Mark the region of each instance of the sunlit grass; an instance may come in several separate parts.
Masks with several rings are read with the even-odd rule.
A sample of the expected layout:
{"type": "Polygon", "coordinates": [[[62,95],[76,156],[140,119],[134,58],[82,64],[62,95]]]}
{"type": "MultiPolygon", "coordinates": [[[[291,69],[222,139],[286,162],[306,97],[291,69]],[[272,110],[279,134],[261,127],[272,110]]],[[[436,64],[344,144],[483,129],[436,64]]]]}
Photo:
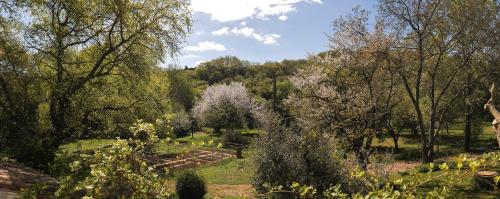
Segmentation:
{"type": "Polygon", "coordinates": [[[60,152],[65,153],[73,153],[79,151],[89,150],[93,150],[107,146],[111,145],[116,140],[112,139],[87,139],[85,140],[79,140],[69,143],[63,145],[59,148],[60,152]]]}

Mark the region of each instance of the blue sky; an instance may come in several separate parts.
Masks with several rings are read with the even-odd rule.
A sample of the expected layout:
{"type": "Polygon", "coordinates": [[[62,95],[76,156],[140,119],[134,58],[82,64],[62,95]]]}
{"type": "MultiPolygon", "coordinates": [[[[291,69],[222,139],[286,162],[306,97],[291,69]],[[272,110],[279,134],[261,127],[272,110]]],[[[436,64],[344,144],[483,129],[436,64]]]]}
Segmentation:
{"type": "Polygon", "coordinates": [[[230,55],[254,62],[277,61],[285,59],[292,59],[305,58],[308,54],[321,52],[328,49],[328,40],[325,34],[332,34],[331,24],[333,20],[348,13],[358,5],[374,13],[377,0],[191,0],[191,6],[194,20],[193,31],[184,46],[181,53],[177,58],[176,65],[192,67],[199,63],[213,59],[221,56],[230,55]]]}

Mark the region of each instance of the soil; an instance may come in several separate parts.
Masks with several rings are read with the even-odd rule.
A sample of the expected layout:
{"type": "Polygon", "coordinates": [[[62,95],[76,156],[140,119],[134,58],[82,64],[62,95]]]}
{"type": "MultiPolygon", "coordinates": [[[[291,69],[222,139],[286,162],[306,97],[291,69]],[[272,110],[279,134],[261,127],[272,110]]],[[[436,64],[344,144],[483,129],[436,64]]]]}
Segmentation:
{"type": "Polygon", "coordinates": [[[0,198],[5,199],[15,198],[17,193],[23,188],[27,188],[36,184],[40,183],[44,183],[50,187],[55,187],[58,182],[53,178],[47,175],[35,170],[17,163],[13,162],[0,162],[0,198]]]}

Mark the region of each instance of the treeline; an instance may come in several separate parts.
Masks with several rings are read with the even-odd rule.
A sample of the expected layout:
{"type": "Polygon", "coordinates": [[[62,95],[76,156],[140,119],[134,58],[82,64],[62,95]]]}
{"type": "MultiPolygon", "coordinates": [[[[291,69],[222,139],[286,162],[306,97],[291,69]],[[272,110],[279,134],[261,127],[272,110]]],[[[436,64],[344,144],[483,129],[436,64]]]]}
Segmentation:
{"type": "Polygon", "coordinates": [[[297,60],[285,60],[278,62],[254,63],[237,58],[233,56],[225,56],[202,63],[195,68],[190,68],[180,69],[173,67],[170,70],[173,88],[171,94],[172,102],[179,105],[187,111],[191,109],[196,98],[200,96],[201,92],[209,86],[219,84],[228,84],[232,82],[242,82],[247,89],[270,108],[284,115],[289,113],[282,103],[288,96],[289,93],[293,88],[289,78],[299,70],[307,66],[307,59],[297,60]]]}

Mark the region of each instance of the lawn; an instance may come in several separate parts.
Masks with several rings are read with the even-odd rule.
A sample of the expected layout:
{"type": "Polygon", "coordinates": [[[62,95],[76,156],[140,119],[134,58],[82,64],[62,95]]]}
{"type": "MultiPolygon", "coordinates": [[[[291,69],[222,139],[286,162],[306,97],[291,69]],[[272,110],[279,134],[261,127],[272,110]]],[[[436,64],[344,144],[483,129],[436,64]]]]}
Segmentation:
{"type": "MultiPolygon", "coordinates": [[[[243,157],[242,159],[232,158],[222,161],[212,165],[208,165],[195,168],[193,169],[204,178],[209,184],[224,184],[233,185],[250,184],[252,175],[251,159],[250,155],[251,153],[249,149],[242,150],[243,157]]],[[[179,174],[184,171],[174,171],[174,178],[179,174]]]]}
{"type": "Polygon", "coordinates": [[[60,152],[65,153],[73,153],[79,151],[88,150],[92,150],[105,147],[106,146],[112,145],[114,141],[114,139],[87,139],[85,140],[79,140],[62,145],[59,149],[60,152]]]}

